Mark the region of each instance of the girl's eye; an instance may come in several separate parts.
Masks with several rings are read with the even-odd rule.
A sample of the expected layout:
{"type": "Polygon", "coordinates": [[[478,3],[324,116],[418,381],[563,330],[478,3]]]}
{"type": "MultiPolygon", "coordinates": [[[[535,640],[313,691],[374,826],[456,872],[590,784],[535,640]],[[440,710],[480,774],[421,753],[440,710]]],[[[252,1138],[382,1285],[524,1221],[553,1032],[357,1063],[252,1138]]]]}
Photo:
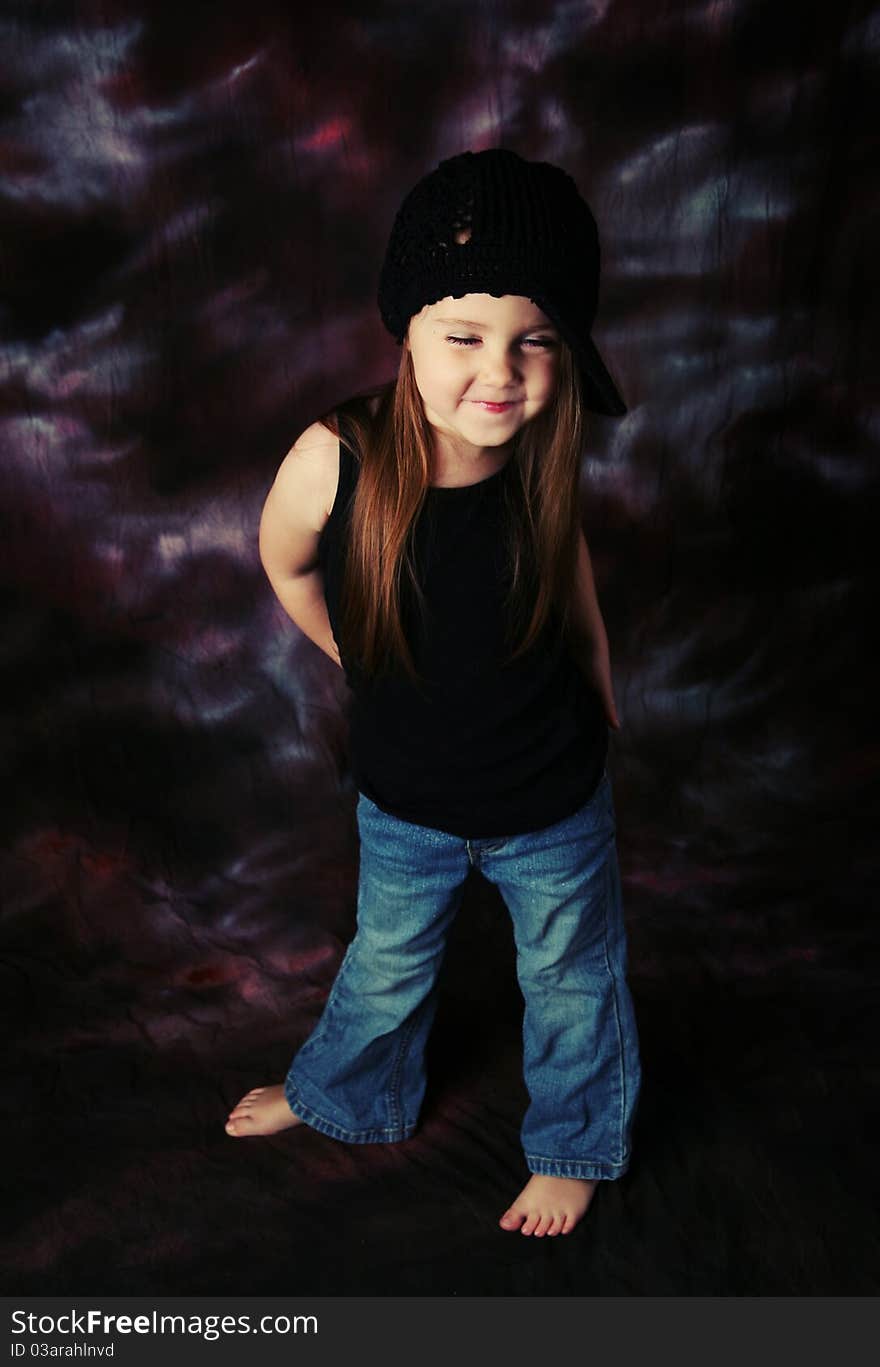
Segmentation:
{"type": "MultiPolygon", "coordinates": [[[[555,347],[555,342],[549,338],[525,338],[522,345],[536,347],[545,349],[549,349],[555,347]]],[[[469,346],[478,343],[481,339],[473,337],[467,337],[447,336],[446,340],[454,344],[464,346],[469,346]]]]}

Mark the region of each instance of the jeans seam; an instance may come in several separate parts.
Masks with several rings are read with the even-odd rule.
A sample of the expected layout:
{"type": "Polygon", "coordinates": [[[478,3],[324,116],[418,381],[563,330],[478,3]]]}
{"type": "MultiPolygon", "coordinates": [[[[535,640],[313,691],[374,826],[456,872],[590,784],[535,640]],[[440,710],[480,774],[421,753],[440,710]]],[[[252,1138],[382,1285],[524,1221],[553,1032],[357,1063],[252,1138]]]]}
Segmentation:
{"type": "Polygon", "coordinates": [[[606,966],[611,980],[615,1025],[617,1033],[619,1070],[619,1117],[617,1127],[619,1149],[624,1150],[624,1123],[626,1111],[626,1076],[624,1042],[620,1016],[617,977],[609,954],[608,941],[608,909],[612,899],[611,876],[611,854],[605,861],[605,887],[603,924],[604,928],[604,947],[606,966]]]}
{"type": "Polygon", "coordinates": [[[525,1156],[533,1161],[575,1166],[582,1164],[586,1166],[607,1167],[619,1167],[629,1161],[629,1155],[625,1154],[620,1160],[584,1158],[570,1159],[530,1153],[525,1156]]]}
{"type": "Polygon", "coordinates": [[[569,1159],[551,1158],[526,1152],[524,1156],[528,1170],[537,1175],[572,1177],[582,1180],[613,1180],[624,1175],[628,1170],[632,1156],[628,1152],[619,1162],[599,1159],[569,1159]],[[576,1169],[574,1173],[562,1171],[566,1169],[576,1169]]]}
{"type": "Polygon", "coordinates": [[[417,1007],[402,1034],[393,1066],[389,1088],[389,1118],[392,1122],[392,1128],[402,1128],[402,1123],[400,1113],[400,1079],[402,1074],[404,1061],[418,1024],[419,1009],[417,1007]]]}
{"type": "Polygon", "coordinates": [[[411,1136],[415,1127],[411,1125],[402,1125],[354,1130],[349,1130],[328,1120],[300,1099],[299,1092],[294,1084],[285,1083],[285,1096],[292,1111],[306,1124],[329,1137],[345,1142],[356,1143],[381,1142],[399,1142],[411,1136]]]}

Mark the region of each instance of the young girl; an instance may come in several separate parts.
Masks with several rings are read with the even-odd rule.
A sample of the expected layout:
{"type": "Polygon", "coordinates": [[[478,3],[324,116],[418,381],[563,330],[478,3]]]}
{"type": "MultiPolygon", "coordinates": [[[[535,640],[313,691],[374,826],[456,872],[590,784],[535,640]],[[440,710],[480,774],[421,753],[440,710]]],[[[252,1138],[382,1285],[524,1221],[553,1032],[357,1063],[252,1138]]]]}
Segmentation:
{"type": "Polygon", "coordinates": [[[590,337],[598,294],[599,248],[595,221],[572,179],[559,168],[494,148],[445,160],[408,193],[394,221],[377,299],[384,322],[403,348],[397,379],[308,427],[284,459],[265,504],[260,531],[261,561],[282,604],[301,629],[344,669],[353,694],[350,739],[360,841],[357,925],[317,1027],[297,1052],[283,1084],[255,1088],[232,1110],[225,1130],[234,1137],[269,1134],[304,1122],[338,1141],[398,1143],[414,1134],[425,1087],[424,1052],[437,1003],[435,985],[450,927],[471,867],[497,885],[512,917],[524,1013],[524,1076],[530,1099],[520,1133],[530,1179],[498,1221],[502,1228],[540,1236],[570,1233],[586,1211],[598,1181],[627,1172],[640,1083],[638,1036],[630,993],[611,787],[606,769],[609,723],[617,728],[605,632],[579,517],[579,478],[585,408],[622,415],[625,406],[590,337]]]}

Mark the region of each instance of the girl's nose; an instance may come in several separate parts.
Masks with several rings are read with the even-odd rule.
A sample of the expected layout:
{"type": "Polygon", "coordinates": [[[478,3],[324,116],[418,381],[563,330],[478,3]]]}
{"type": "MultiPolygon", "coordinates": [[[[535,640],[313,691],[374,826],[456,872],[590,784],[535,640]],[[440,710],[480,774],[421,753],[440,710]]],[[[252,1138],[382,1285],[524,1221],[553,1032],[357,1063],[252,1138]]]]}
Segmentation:
{"type": "Polygon", "coordinates": [[[481,379],[488,384],[502,385],[517,373],[514,361],[508,352],[500,351],[493,351],[488,348],[484,348],[481,357],[481,379]]]}

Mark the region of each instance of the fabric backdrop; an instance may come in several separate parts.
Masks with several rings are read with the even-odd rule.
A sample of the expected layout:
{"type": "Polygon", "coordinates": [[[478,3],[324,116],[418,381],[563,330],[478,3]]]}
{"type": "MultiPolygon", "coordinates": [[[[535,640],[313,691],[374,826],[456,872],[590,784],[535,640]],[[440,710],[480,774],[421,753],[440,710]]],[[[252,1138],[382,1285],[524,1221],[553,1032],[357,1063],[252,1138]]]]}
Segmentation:
{"type": "Polygon", "coordinates": [[[641,0],[325,4],[6,0],[2,10],[0,369],[3,744],[2,1003],[5,1030],[3,1284],[17,1294],[863,1295],[878,1291],[872,1032],[876,1031],[876,683],[866,667],[876,632],[878,374],[876,336],[879,7],[863,3],[641,0]],[[357,852],[344,679],[280,610],[258,560],[258,515],[276,469],[295,437],[335,400],[393,376],[399,353],[374,304],[380,257],[401,195],[443,157],[498,144],[566,166],[595,209],[604,264],[596,338],[631,408],[624,420],[592,418],[583,459],[583,516],[608,631],[621,724],[609,756],[645,1079],[630,1174],[603,1187],[574,1235],[541,1240],[501,1231],[496,1221],[528,1177],[520,1154],[522,1010],[507,911],[476,875],[449,942],[420,1134],[401,1146],[344,1146],[308,1130],[238,1141],[223,1131],[229,1108],[251,1087],[279,1080],[317,1018],[354,927],[357,852]]]}

